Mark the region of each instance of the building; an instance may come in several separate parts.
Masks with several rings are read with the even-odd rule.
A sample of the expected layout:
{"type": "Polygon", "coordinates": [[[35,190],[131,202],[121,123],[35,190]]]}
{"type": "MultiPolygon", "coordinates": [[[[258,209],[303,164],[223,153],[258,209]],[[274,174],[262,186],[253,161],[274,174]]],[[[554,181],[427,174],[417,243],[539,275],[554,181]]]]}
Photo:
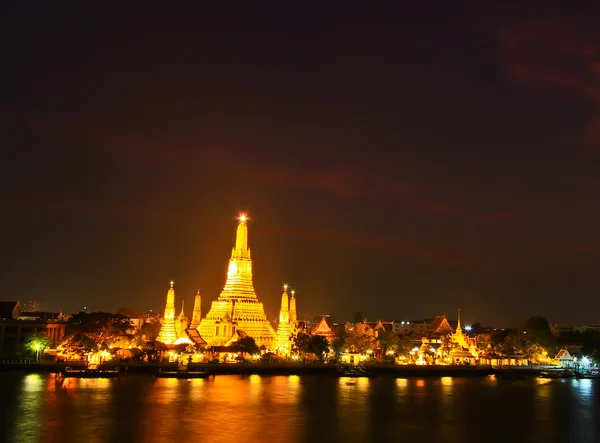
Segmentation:
{"type": "Polygon", "coordinates": [[[26,351],[23,346],[25,341],[29,336],[40,333],[46,334],[50,339],[50,348],[56,348],[57,346],[64,337],[66,327],[65,318],[62,314],[41,312],[29,313],[23,317],[19,302],[12,302],[0,302],[0,355],[8,357],[25,355],[26,351]]]}
{"type": "Polygon", "coordinates": [[[255,339],[257,345],[271,349],[275,346],[276,333],[265,315],[263,304],[259,302],[254,290],[253,283],[251,252],[248,246],[247,216],[243,213],[239,218],[235,246],[232,251],[229,263],[226,282],[223,290],[216,301],[212,302],[211,307],[205,318],[202,320],[198,329],[201,337],[211,346],[226,345],[238,338],[236,331],[242,331],[249,336],[255,339]]]}

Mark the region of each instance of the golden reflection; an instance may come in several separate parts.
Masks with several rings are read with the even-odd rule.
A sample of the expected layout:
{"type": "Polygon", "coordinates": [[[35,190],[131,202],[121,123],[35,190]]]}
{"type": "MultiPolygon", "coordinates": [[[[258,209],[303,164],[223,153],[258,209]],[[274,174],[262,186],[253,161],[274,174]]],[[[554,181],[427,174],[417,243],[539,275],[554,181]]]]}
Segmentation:
{"type": "Polygon", "coordinates": [[[17,417],[14,429],[14,441],[38,441],[44,426],[39,418],[42,411],[43,399],[43,384],[40,374],[29,374],[22,379],[21,384],[21,389],[16,404],[15,416],[17,417]]]}
{"type": "Polygon", "coordinates": [[[396,381],[396,383],[397,387],[406,388],[408,385],[408,380],[403,378],[398,378],[396,381]]]}
{"type": "Polygon", "coordinates": [[[453,381],[452,377],[442,377],[441,380],[442,385],[447,386],[451,386],[453,385],[453,381]]]}
{"type": "Polygon", "coordinates": [[[416,386],[420,388],[426,387],[425,386],[425,380],[423,379],[418,379],[416,382],[416,386]]]}

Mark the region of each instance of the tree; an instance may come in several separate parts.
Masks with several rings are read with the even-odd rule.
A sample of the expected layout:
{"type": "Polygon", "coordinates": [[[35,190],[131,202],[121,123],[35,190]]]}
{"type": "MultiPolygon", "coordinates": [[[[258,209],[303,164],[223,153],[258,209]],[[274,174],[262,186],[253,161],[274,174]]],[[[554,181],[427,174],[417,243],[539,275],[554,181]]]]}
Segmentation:
{"type": "Polygon", "coordinates": [[[371,327],[364,323],[360,323],[353,325],[346,322],[345,327],[346,332],[345,347],[349,352],[364,353],[377,347],[377,339],[375,331],[371,327]]]}
{"type": "Polygon", "coordinates": [[[484,352],[488,350],[491,346],[492,341],[491,340],[490,336],[483,334],[481,334],[476,337],[477,348],[482,351],[484,352]]]}
{"type": "Polygon", "coordinates": [[[518,335],[509,335],[505,337],[503,343],[499,346],[499,350],[504,354],[519,354],[523,352],[525,347],[524,340],[518,335]]]}
{"type": "Polygon", "coordinates": [[[387,353],[389,351],[396,351],[397,344],[399,343],[399,338],[397,334],[393,331],[382,330],[384,331],[380,331],[377,335],[378,346],[381,350],[383,354],[387,353]]]}
{"type": "Polygon", "coordinates": [[[322,362],[325,356],[325,354],[329,353],[328,342],[326,338],[322,336],[318,335],[311,335],[309,339],[309,343],[308,348],[310,353],[311,351],[318,359],[318,360],[322,362]]]}
{"type": "Polygon", "coordinates": [[[80,312],[71,317],[67,324],[67,333],[65,338],[65,342],[73,338],[78,337],[76,341],[80,341],[86,347],[93,348],[83,337],[93,341],[97,347],[102,346],[125,347],[130,343],[133,337],[129,332],[131,325],[129,318],[116,314],[101,312],[94,312],[90,313],[80,312]]]}
{"type": "Polygon", "coordinates": [[[245,336],[236,341],[233,345],[234,351],[241,353],[244,358],[246,354],[254,355],[260,352],[258,347],[254,339],[249,336],[245,336]]]}
{"type": "Polygon", "coordinates": [[[538,344],[543,347],[546,348],[556,345],[556,337],[552,333],[548,321],[542,317],[530,317],[525,323],[524,335],[526,335],[526,339],[531,342],[538,344]]]}
{"type": "Polygon", "coordinates": [[[310,352],[311,336],[308,334],[300,332],[294,337],[293,342],[293,351],[300,355],[304,360],[306,352],[310,352]]]}
{"type": "Polygon", "coordinates": [[[51,343],[49,338],[46,334],[42,333],[37,333],[30,336],[25,340],[24,345],[25,349],[36,353],[36,360],[38,360],[39,355],[45,350],[43,349],[49,348],[51,343]]]}

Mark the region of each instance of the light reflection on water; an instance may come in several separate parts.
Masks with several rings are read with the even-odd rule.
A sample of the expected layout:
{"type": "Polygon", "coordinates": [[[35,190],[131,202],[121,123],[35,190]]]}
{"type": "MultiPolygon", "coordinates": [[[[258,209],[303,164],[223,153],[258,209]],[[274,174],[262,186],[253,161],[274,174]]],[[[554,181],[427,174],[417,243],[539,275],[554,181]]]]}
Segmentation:
{"type": "Polygon", "coordinates": [[[476,379],[459,378],[399,379],[385,377],[354,379],[345,378],[282,376],[221,376],[206,380],[155,379],[148,377],[131,377],[119,380],[69,379],[57,384],[53,375],[0,374],[0,388],[4,394],[0,419],[0,442],[167,442],[178,441],[233,442],[237,443],[269,441],[302,442],[333,442],[404,441],[417,442],[441,441],[451,443],[471,440],[544,442],[549,443],[566,441],[589,442],[600,441],[595,419],[600,411],[597,380],[552,380],[534,379],[510,381],[487,377],[476,379]],[[507,426],[510,433],[494,431],[507,426]]]}

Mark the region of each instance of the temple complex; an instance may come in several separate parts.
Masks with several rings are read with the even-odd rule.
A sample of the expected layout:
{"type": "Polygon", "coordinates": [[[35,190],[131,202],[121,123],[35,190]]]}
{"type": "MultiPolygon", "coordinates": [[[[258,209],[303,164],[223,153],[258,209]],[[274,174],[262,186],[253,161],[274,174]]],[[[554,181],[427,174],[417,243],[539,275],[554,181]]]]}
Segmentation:
{"type": "Polygon", "coordinates": [[[232,251],[229,263],[226,282],[223,290],[216,301],[212,302],[211,307],[205,318],[201,320],[198,330],[201,337],[211,346],[226,345],[238,337],[238,331],[253,337],[258,345],[270,348],[274,345],[276,334],[266,317],[262,303],[258,301],[253,285],[252,264],[250,249],[248,243],[247,217],[243,213],[239,219],[237,230],[235,246],[232,251]]]}
{"type": "Polygon", "coordinates": [[[281,306],[276,339],[276,349],[277,353],[283,356],[289,355],[292,348],[293,339],[293,335],[296,329],[296,310],[294,292],[292,290],[292,299],[290,302],[287,290],[288,285],[284,285],[284,292],[282,296],[281,306]],[[293,302],[293,310],[292,312],[291,305],[292,300],[293,302]]]}
{"type": "Polygon", "coordinates": [[[174,286],[173,288],[174,282],[170,281],[170,289],[168,290],[165,310],[164,313],[163,321],[160,332],[157,338],[157,341],[167,344],[171,344],[175,342],[177,338],[177,335],[175,321],[175,308],[174,303],[175,297],[174,286]]]}

